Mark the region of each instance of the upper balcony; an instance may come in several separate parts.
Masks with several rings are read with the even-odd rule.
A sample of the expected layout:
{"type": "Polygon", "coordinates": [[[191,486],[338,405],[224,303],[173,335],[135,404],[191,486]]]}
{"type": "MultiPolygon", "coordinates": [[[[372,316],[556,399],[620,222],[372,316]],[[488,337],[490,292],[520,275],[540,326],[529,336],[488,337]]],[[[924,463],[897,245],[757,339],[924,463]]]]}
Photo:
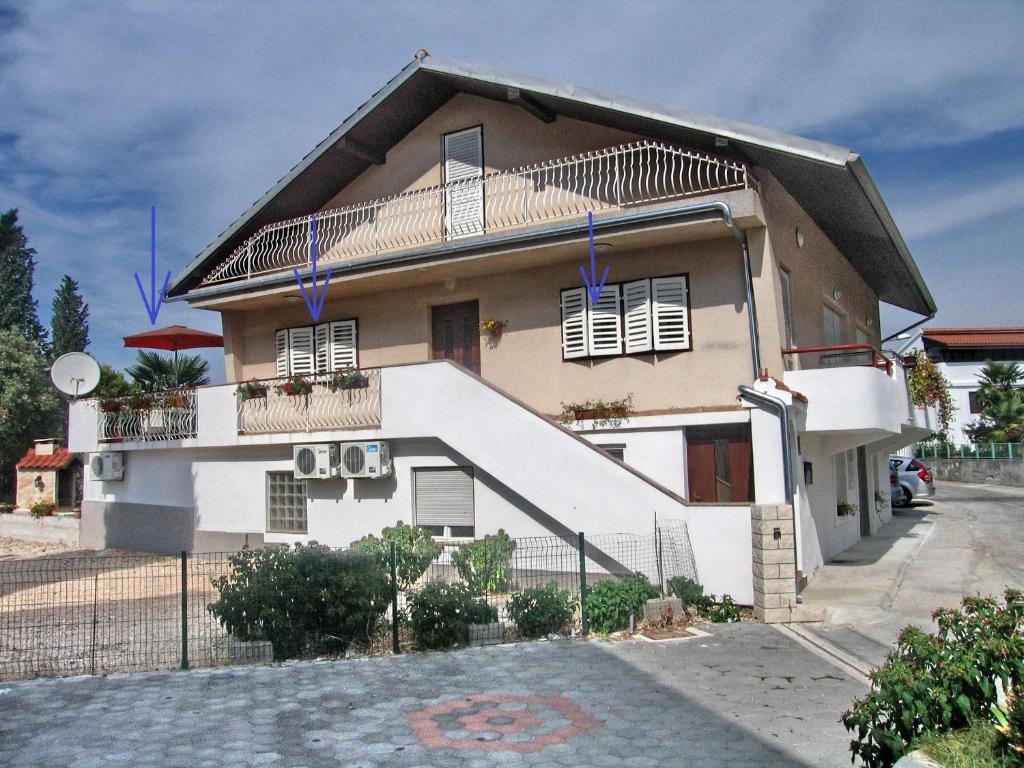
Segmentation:
{"type": "Polygon", "coordinates": [[[205,276],[201,288],[229,284],[312,265],[314,231],[318,263],[325,266],[380,256],[413,248],[491,234],[610,209],[620,209],[747,188],[752,185],[746,168],[741,164],[655,142],[648,141],[617,146],[529,166],[470,178],[265,225],[205,276]]]}

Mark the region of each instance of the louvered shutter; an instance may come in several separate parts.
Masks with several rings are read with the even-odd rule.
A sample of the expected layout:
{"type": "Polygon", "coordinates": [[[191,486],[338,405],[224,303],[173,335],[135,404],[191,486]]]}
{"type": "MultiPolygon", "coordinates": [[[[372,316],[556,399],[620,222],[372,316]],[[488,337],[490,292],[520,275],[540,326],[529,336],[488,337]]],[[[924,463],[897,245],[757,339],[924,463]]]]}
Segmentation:
{"type": "Polygon", "coordinates": [[[649,351],[653,348],[651,317],[651,290],[650,281],[645,279],[638,281],[627,283],[622,286],[623,302],[625,352],[628,354],[649,351]]]}
{"type": "Polygon", "coordinates": [[[332,370],[329,366],[330,362],[330,328],[329,324],[326,323],[315,326],[314,331],[315,367],[317,373],[326,373],[332,370]]]}
{"type": "Polygon", "coordinates": [[[589,352],[587,328],[587,293],[585,287],[561,291],[562,344],[563,358],[568,359],[586,357],[589,352]]]}
{"type": "Polygon", "coordinates": [[[276,369],[276,375],[279,377],[285,377],[289,375],[288,360],[288,329],[276,330],[275,339],[276,369]]]}
{"type": "MultiPolygon", "coordinates": [[[[785,349],[794,349],[792,289],[790,272],[780,269],[780,280],[782,293],[783,313],[783,330],[784,334],[783,345],[785,349]]],[[[793,370],[793,355],[785,355],[784,360],[785,370],[793,370]]]]}
{"type": "Polygon", "coordinates": [[[342,369],[354,369],[358,367],[356,320],[333,321],[330,325],[330,370],[335,371],[342,369]]]}
{"type": "Polygon", "coordinates": [[[686,350],[690,348],[690,334],[688,312],[688,289],[686,277],[652,278],[652,324],[654,339],[654,350],[662,351],[686,350]]]}
{"type": "Polygon", "coordinates": [[[415,524],[422,526],[473,526],[475,522],[472,467],[453,467],[451,468],[418,468],[414,470],[415,524]]]}
{"type": "MultiPolygon", "coordinates": [[[[620,310],[620,285],[605,285],[597,303],[590,303],[588,309],[588,341],[591,356],[599,356],[616,355],[622,353],[622,324],[620,310]]],[[[589,291],[587,297],[589,302],[589,291]]]]}
{"type": "Polygon", "coordinates": [[[315,373],[314,340],[312,327],[289,328],[289,366],[291,375],[303,375],[315,373]]]}
{"type": "Polygon", "coordinates": [[[444,136],[444,159],[446,190],[446,228],[449,237],[459,237],[483,231],[483,166],[481,129],[477,127],[444,136]]]}

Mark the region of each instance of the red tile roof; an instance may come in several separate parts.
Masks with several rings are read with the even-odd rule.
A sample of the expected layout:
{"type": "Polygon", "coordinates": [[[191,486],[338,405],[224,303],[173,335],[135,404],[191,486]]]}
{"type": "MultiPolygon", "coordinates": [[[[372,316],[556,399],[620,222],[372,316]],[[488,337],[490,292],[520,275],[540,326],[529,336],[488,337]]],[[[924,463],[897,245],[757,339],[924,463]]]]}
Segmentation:
{"type": "Polygon", "coordinates": [[[1024,327],[967,327],[963,328],[927,328],[923,330],[923,338],[938,345],[950,347],[1024,347],[1024,327]]]}
{"type": "Polygon", "coordinates": [[[64,469],[75,459],[74,455],[65,448],[55,448],[53,453],[49,455],[37,455],[34,447],[30,448],[24,456],[16,464],[16,469],[64,469]]]}

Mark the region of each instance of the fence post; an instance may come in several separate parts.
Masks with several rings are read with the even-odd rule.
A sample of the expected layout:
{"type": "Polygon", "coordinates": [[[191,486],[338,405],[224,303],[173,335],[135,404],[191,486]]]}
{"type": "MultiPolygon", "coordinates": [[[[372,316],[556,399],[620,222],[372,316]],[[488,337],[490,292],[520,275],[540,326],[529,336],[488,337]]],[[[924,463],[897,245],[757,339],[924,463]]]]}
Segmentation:
{"type": "Polygon", "coordinates": [[[586,569],[585,537],[583,532],[578,532],[578,543],[580,574],[580,597],[581,625],[582,635],[586,637],[589,633],[589,622],[587,614],[586,603],[587,592],[586,569]]]}
{"type": "Polygon", "coordinates": [[[188,645],[188,579],[187,575],[188,553],[184,549],[181,553],[181,583],[182,587],[181,600],[181,670],[189,670],[188,645]]]}
{"type": "Polygon", "coordinates": [[[391,542],[390,549],[390,565],[391,579],[392,601],[392,650],[395,655],[400,654],[399,632],[398,597],[397,572],[397,546],[396,542],[391,542]]]}

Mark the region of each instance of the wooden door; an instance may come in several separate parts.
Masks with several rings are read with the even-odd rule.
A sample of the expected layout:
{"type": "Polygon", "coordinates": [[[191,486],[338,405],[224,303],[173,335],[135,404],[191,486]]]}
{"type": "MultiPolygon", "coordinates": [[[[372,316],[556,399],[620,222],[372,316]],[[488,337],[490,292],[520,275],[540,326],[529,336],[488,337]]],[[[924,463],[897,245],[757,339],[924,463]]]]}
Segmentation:
{"type": "Polygon", "coordinates": [[[480,323],[478,301],[473,301],[434,307],[432,311],[432,337],[433,359],[449,359],[478,374],[481,372],[480,361],[480,323]]]}

